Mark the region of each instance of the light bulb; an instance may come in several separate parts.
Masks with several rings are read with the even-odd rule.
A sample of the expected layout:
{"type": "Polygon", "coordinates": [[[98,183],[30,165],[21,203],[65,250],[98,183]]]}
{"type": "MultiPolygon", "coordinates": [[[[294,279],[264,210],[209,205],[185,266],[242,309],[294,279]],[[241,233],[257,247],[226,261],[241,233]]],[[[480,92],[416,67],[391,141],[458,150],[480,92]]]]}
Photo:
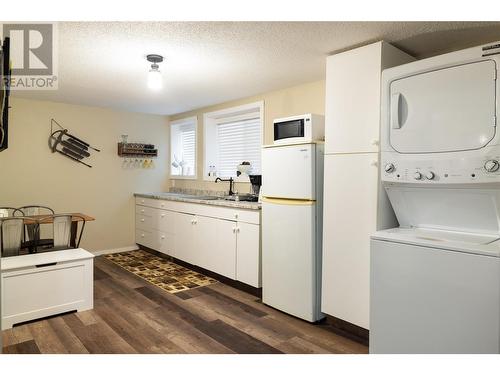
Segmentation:
{"type": "Polygon", "coordinates": [[[157,91],[161,89],[162,87],[162,77],[161,72],[157,69],[152,69],[149,71],[148,78],[148,87],[152,90],[157,91]]]}

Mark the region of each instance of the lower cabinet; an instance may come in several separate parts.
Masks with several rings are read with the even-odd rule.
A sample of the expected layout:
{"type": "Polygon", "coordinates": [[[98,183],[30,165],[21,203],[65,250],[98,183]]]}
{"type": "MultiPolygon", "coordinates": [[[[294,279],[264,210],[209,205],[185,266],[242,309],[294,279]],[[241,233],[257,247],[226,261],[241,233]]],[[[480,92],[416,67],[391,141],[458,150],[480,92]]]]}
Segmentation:
{"type": "Polygon", "coordinates": [[[136,206],[136,243],[140,244],[171,256],[174,256],[174,249],[175,245],[174,240],[174,222],[175,224],[174,212],[165,210],[142,206],[136,206]]]}
{"type": "Polygon", "coordinates": [[[260,225],[245,223],[237,223],[236,231],[237,235],[236,254],[236,279],[244,283],[255,286],[261,286],[261,258],[260,235],[260,225]]]}
{"type": "Polygon", "coordinates": [[[194,233],[194,223],[195,215],[180,213],[176,212],[174,215],[175,221],[175,227],[174,250],[172,255],[179,259],[192,264],[196,264],[195,244],[194,233]]]}
{"type": "Polygon", "coordinates": [[[178,212],[136,205],[136,239],[137,243],[177,258],[188,263],[201,267],[234,280],[259,288],[261,287],[261,273],[260,224],[237,221],[241,215],[237,213],[231,216],[236,220],[199,215],[192,213],[178,212]]]}
{"type": "Polygon", "coordinates": [[[201,216],[195,219],[195,246],[198,253],[198,265],[202,267],[232,279],[236,279],[236,222],[201,216]]]}

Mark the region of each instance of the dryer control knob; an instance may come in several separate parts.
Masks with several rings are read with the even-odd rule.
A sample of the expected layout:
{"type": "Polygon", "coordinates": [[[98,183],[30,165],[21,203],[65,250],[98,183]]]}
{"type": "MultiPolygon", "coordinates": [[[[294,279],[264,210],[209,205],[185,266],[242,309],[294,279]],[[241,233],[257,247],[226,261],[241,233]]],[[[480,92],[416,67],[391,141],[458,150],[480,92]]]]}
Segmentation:
{"type": "Polygon", "coordinates": [[[422,174],[419,172],[415,172],[414,175],[414,179],[417,180],[421,180],[422,178],[422,174]]]}
{"type": "Polygon", "coordinates": [[[394,164],[390,163],[387,163],[384,168],[385,172],[387,173],[391,173],[395,171],[395,167],[394,164]]]}
{"type": "Polygon", "coordinates": [[[494,172],[498,171],[500,167],[500,163],[496,160],[491,159],[493,160],[488,160],[484,165],[484,169],[488,172],[494,172]]]}
{"type": "Polygon", "coordinates": [[[434,172],[430,171],[428,171],[425,176],[427,178],[425,179],[432,180],[436,177],[435,176],[434,172]]]}

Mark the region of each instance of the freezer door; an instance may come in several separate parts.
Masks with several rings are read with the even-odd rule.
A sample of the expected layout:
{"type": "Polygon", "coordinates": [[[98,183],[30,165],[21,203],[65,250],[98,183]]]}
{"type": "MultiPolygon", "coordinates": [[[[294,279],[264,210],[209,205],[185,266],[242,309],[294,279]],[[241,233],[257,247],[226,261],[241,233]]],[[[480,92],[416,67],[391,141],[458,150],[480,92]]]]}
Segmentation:
{"type": "Polygon", "coordinates": [[[281,146],[264,148],[262,154],[262,195],[266,197],[271,197],[293,199],[316,200],[315,173],[315,167],[316,159],[315,144],[299,144],[297,145],[281,146]]]}
{"type": "Polygon", "coordinates": [[[410,76],[393,81],[390,85],[390,96],[386,110],[389,111],[390,142],[395,151],[402,153],[425,153],[462,151],[482,148],[490,142],[495,135],[496,113],[496,63],[492,60],[478,62],[454,66],[410,76]]]}
{"type": "Polygon", "coordinates": [[[320,270],[318,265],[319,257],[316,234],[316,202],[296,202],[284,200],[274,200],[264,199],[262,206],[262,272],[263,302],[284,312],[309,321],[315,321],[319,319],[319,274],[320,270]]]}

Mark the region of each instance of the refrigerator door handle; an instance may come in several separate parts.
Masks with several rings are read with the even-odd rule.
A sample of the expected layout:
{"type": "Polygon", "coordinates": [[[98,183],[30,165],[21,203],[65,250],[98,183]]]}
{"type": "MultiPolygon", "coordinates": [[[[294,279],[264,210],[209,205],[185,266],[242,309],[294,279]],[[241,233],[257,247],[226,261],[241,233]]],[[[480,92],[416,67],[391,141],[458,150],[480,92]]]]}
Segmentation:
{"type": "Polygon", "coordinates": [[[308,200],[290,199],[282,198],[266,197],[262,197],[262,202],[285,205],[300,205],[304,206],[313,205],[317,202],[314,200],[308,200]]]}

